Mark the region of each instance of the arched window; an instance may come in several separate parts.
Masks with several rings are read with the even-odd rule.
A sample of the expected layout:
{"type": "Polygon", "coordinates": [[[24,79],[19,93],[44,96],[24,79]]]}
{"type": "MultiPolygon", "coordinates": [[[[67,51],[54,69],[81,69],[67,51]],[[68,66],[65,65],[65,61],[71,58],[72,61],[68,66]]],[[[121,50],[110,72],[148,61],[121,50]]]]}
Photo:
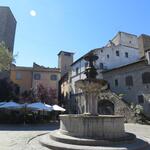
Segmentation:
{"type": "Polygon", "coordinates": [[[126,86],[133,86],[133,80],[132,76],[127,76],[125,79],[126,86]]]}
{"type": "Polygon", "coordinates": [[[143,84],[145,84],[150,83],[150,72],[145,72],[142,74],[142,78],[143,84]]]}

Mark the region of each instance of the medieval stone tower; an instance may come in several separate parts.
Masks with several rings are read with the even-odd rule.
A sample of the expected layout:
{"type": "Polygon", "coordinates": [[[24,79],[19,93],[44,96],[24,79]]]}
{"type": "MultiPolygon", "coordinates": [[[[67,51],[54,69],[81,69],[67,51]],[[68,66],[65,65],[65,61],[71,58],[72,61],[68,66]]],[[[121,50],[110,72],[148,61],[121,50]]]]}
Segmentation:
{"type": "Polygon", "coordinates": [[[9,7],[1,6],[0,7],[0,42],[4,41],[3,42],[7,45],[6,46],[10,51],[11,52],[13,53],[14,41],[15,37],[16,25],[16,20],[11,11],[9,7]]]}
{"type": "Polygon", "coordinates": [[[71,65],[73,62],[73,57],[74,53],[62,51],[60,51],[58,55],[58,68],[60,68],[61,72],[61,76],[65,75],[69,70],[71,65]]]}

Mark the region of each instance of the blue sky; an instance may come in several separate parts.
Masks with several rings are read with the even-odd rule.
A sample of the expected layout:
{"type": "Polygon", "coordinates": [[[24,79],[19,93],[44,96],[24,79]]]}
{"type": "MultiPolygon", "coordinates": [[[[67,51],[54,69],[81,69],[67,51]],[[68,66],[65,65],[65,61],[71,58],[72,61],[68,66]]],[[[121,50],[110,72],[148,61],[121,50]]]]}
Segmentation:
{"type": "Polygon", "coordinates": [[[57,55],[61,50],[74,52],[75,54],[74,60],[80,57],[87,52],[92,49],[104,46],[107,42],[115,36],[118,31],[122,31],[132,33],[138,35],[144,33],[150,35],[150,10],[149,8],[150,4],[150,0],[0,0],[0,6],[9,6],[11,9],[17,21],[17,25],[15,41],[14,54],[18,53],[18,56],[16,60],[16,65],[23,66],[32,66],[33,62],[35,62],[41,65],[52,67],[57,67],[57,55]],[[35,10],[37,14],[35,17],[31,16],[30,13],[31,10],[35,10]]]}

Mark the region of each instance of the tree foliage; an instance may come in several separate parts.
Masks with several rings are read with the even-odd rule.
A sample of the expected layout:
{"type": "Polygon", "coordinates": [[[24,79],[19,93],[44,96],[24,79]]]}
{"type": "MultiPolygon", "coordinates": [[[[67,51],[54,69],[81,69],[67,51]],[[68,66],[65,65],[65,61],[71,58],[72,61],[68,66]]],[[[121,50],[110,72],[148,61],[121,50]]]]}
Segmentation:
{"type": "Polygon", "coordinates": [[[36,90],[37,95],[36,93],[37,99],[38,99],[43,102],[47,103],[48,104],[55,104],[56,102],[57,94],[56,93],[56,89],[48,88],[45,87],[41,84],[40,83],[37,87],[37,92],[36,90]]]}
{"type": "Polygon", "coordinates": [[[19,86],[11,81],[10,81],[7,79],[0,79],[0,101],[8,101],[13,100],[17,101],[19,97],[19,86]]]}
{"type": "Polygon", "coordinates": [[[9,70],[10,69],[10,65],[13,60],[13,58],[12,54],[9,50],[8,47],[7,49],[4,42],[1,42],[0,45],[0,71],[9,70]]]}
{"type": "Polygon", "coordinates": [[[27,91],[24,91],[21,95],[21,101],[23,102],[27,102],[27,103],[31,102],[35,102],[40,101],[44,103],[51,104],[55,104],[57,103],[56,99],[57,101],[57,96],[56,89],[51,88],[47,88],[45,87],[41,84],[39,84],[36,89],[31,89],[27,91]]]}
{"type": "Polygon", "coordinates": [[[25,90],[21,95],[21,101],[25,103],[34,102],[36,101],[36,98],[34,89],[31,88],[30,90],[25,90]]]}

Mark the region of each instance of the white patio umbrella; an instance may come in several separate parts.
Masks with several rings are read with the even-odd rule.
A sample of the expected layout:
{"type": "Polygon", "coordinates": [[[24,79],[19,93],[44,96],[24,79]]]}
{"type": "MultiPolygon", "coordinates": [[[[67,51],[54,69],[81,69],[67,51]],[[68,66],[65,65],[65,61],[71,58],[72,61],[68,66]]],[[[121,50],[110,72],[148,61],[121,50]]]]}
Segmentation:
{"type": "Polygon", "coordinates": [[[40,110],[48,111],[52,111],[52,106],[50,106],[50,105],[39,102],[34,103],[30,104],[29,105],[28,103],[27,108],[31,109],[40,110]]]}
{"type": "Polygon", "coordinates": [[[57,105],[54,105],[52,106],[53,110],[58,111],[65,111],[67,110],[57,105]]]}
{"type": "Polygon", "coordinates": [[[0,106],[0,108],[13,109],[18,109],[22,108],[22,105],[12,101],[8,102],[6,102],[6,103],[0,106]]]}
{"type": "Polygon", "coordinates": [[[6,103],[8,102],[0,102],[0,106],[5,104],[6,103]]]}
{"type": "Polygon", "coordinates": [[[47,104],[45,104],[45,106],[51,109],[52,110],[53,110],[52,106],[47,104]]]}

